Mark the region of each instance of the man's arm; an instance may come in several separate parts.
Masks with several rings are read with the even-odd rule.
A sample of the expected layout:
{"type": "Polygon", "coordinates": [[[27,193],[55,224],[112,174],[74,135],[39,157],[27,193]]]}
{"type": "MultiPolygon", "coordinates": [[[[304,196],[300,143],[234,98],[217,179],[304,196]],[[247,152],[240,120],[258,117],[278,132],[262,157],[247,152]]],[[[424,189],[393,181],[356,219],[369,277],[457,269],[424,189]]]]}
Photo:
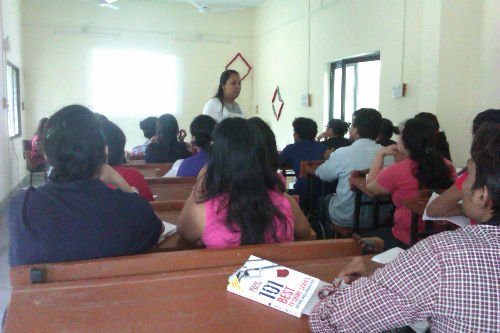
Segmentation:
{"type": "Polygon", "coordinates": [[[344,163],[342,157],[339,157],[339,151],[337,150],[330,155],[329,159],[322,164],[316,169],[315,173],[321,180],[330,182],[336,180],[339,176],[340,171],[342,170],[342,166],[344,163]]]}
{"type": "Polygon", "coordinates": [[[432,314],[434,298],[438,291],[440,282],[439,277],[440,272],[436,253],[428,239],[421,242],[402,254],[393,262],[378,270],[370,278],[361,278],[345,288],[338,289],[331,295],[316,306],[310,317],[310,324],[313,332],[378,332],[392,328],[401,327],[427,318],[432,314]]]}
{"type": "Polygon", "coordinates": [[[427,208],[427,214],[432,217],[453,216],[462,215],[461,209],[461,205],[459,203],[462,199],[462,194],[460,190],[454,185],[452,185],[438,197],[429,204],[427,208]]]}

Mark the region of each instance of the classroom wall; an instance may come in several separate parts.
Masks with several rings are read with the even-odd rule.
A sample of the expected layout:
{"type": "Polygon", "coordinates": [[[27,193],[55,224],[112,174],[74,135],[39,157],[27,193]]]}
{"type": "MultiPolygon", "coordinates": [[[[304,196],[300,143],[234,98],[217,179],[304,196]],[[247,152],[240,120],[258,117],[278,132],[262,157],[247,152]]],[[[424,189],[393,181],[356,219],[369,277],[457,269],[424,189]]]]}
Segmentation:
{"type": "MultiPolygon", "coordinates": [[[[102,48],[120,50],[130,50],[176,56],[178,76],[177,110],[142,110],[139,106],[133,114],[111,117],[127,134],[127,148],[144,142],[138,123],[153,112],[160,113],[175,112],[181,128],[188,129],[192,118],[201,113],[204,103],[216,93],[220,73],[236,53],[241,52],[248,61],[253,62],[253,33],[254,15],[251,9],[223,12],[198,13],[193,6],[186,3],[170,3],[153,0],[137,0],[119,1],[120,9],[115,11],[99,7],[91,1],[71,0],[60,1],[46,0],[22,0],[23,40],[25,60],[27,128],[34,131],[38,119],[51,114],[59,108],[70,103],[78,103],[92,107],[92,87],[91,82],[92,50],[102,48]]],[[[244,110],[250,110],[253,93],[252,74],[242,82],[242,92],[238,101],[244,110]]],[[[127,80],[127,69],[123,68],[123,80],[127,80]]],[[[93,110],[105,114],[107,110],[93,110]]],[[[127,92],[121,97],[127,100],[127,92]]]]}
{"type": "MultiPolygon", "coordinates": [[[[22,152],[22,138],[20,137],[9,139],[7,120],[7,109],[2,106],[2,110],[0,114],[0,202],[4,199],[12,188],[16,186],[21,179],[26,175],[25,164],[22,152]]],[[[1,63],[8,61],[21,68],[21,85],[23,84],[22,71],[21,25],[20,16],[20,0],[11,0],[7,1],[1,1],[1,35],[4,39],[8,37],[8,43],[2,43],[1,48],[2,48],[1,63]]],[[[5,97],[5,68],[2,66],[0,77],[2,84],[1,97],[5,97]]],[[[21,114],[22,119],[24,119],[24,112],[22,109],[21,114]]],[[[26,129],[23,125],[22,132],[24,135],[26,129]]]]}
{"type": "Polygon", "coordinates": [[[272,126],[276,133],[279,148],[293,141],[291,123],[296,116],[307,116],[317,120],[320,131],[327,122],[329,64],[340,59],[380,50],[381,59],[380,96],[379,109],[383,115],[397,123],[419,112],[432,112],[437,114],[450,142],[452,156],[457,167],[465,165],[470,143],[470,126],[474,115],[488,107],[500,108],[498,72],[500,64],[499,57],[498,21],[493,18],[499,15],[500,2],[492,0],[440,0],[407,1],[403,0],[336,0],[271,0],[258,7],[255,19],[255,57],[254,106],[272,126]],[[286,103],[280,122],[275,120],[271,110],[272,92],[278,84],[286,103]],[[400,82],[407,82],[407,93],[405,98],[393,98],[391,89],[393,85],[400,82]],[[299,96],[309,92],[312,96],[312,107],[303,107],[299,96]]]}

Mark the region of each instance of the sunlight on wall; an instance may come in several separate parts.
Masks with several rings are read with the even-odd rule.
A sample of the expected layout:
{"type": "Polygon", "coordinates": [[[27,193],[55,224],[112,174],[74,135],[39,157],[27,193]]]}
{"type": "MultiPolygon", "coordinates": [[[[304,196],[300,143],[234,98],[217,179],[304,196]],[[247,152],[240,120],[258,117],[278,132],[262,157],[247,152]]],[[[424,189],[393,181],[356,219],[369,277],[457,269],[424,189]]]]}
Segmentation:
{"type": "Polygon", "coordinates": [[[142,52],[127,50],[94,49],[92,56],[92,110],[103,114],[111,118],[129,116],[157,116],[167,113],[175,114],[177,110],[177,76],[176,57],[173,55],[142,52]]]}

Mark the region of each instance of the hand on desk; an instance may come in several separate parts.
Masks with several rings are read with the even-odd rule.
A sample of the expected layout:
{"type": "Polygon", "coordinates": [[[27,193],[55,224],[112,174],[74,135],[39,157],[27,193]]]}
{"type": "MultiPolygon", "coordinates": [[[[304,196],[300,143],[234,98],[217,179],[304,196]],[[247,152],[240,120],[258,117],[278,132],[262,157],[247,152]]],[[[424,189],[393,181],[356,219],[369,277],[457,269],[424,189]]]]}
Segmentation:
{"type": "Polygon", "coordinates": [[[383,265],[372,261],[371,257],[365,256],[360,256],[354,258],[350,263],[341,270],[339,274],[339,280],[338,284],[340,284],[342,280],[346,283],[349,284],[353,282],[361,277],[367,277],[372,275],[377,268],[383,267],[383,265]]]}

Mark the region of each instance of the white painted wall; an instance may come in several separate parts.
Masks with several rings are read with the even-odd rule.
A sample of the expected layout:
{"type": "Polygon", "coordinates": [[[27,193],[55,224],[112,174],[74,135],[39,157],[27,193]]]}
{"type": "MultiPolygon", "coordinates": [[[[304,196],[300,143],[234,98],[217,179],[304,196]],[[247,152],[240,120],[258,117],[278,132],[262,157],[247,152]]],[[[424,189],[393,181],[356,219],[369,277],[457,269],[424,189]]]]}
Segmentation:
{"type": "MultiPolygon", "coordinates": [[[[92,1],[70,0],[23,0],[23,43],[25,50],[26,104],[29,115],[27,122],[28,129],[35,130],[38,119],[51,114],[64,105],[75,103],[92,106],[91,65],[92,50],[99,48],[108,48],[120,50],[131,50],[161,54],[171,54],[177,56],[178,72],[178,110],[160,110],[160,113],[175,112],[181,127],[187,129],[192,119],[201,112],[205,102],[214,95],[218,84],[219,76],[228,62],[237,52],[241,52],[249,62],[253,63],[253,33],[254,15],[251,9],[240,10],[229,13],[214,13],[200,14],[191,5],[149,0],[130,0],[120,2],[120,10],[115,11],[98,7],[92,1]],[[91,33],[81,33],[82,26],[87,26],[91,33]],[[202,37],[197,39],[199,33],[202,37]]],[[[126,133],[129,147],[142,143],[144,139],[138,125],[139,121],[150,115],[152,110],[138,110],[134,113],[112,118],[126,133]]],[[[253,93],[252,74],[242,82],[242,92],[238,101],[245,111],[250,111],[253,93]]],[[[123,80],[127,80],[127,70],[123,71],[123,80]]]]}
{"type": "MultiPolygon", "coordinates": [[[[185,129],[215,90],[219,75],[227,61],[237,52],[242,52],[255,69],[245,81],[239,101],[249,116],[258,115],[267,120],[275,130],[280,148],[293,141],[291,123],[296,116],[307,116],[316,120],[320,128],[324,125],[328,96],[325,77],[329,63],[342,58],[380,50],[382,60],[381,73],[380,112],[397,123],[421,111],[436,112],[449,139],[455,164],[464,165],[468,155],[471,122],[475,114],[487,108],[500,108],[500,37],[500,2],[496,0],[377,0],[267,0],[255,10],[202,14],[196,13],[189,5],[165,3],[155,0],[123,0],[119,11],[106,10],[93,5],[92,1],[74,0],[11,0],[2,2],[4,35],[10,35],[11,48],[6,57],[21,67],[25,105],[23,137],[30,138],[39,119],[70,103],[91,104],[90,69],[90,56],[92,49],[101,47],[147,51],[176,55],[179,60],[179,122],[185,129]],[[271,97],[278,84],[285,102],[285,109],[279,123],[272,116],[271,97]],[[399,81],[407,82],[407,96],[398,100],[391,97],[391,86],[399,81]],[[308,92],[312,94],[312,107],[301,107],[300,96],[308,92]],[[118,36],[79,33],[85,25],[91,32],[112,33],[118,36]],[[20,1],[22,17],[22,49],[20,44],[19,15],[20,1]],[[202,34],[202,41],[196,40],[196,34],[202,34]],[[68,30],[73,34],[61,34],[68,30]]],[[[0,199],[24,176],[25,165],[21,154],[20,139],[10,142],[6,136],[6,112],[0,114],[0,199]]],[[[146,109],[116,120],[127,134],[130,146],[143,141],[137,123],[148,114],[146,109]]]]}
{"type": "MultiPolygon", "coordinates": [[[[18,137],[13,139],[9,139],[7,123],[7,109],[2,108],[0,114],[0,200],[6,197],[8,193],[26,174],[25,164],[22,153],[22,138],[18,137]]],[[[20,0],[1,1],[1,12],[2,38],[9,38],[8,48],[2,45],[1,63],[3,64],[9,61],[21,69],[21,85],[23,81],[22,74],[22,57],[20,15],[20,0]]],[[[1,97],[5,97],[5,69],[3,65],[0,77],[2,82],[1,97]]],[[[24,119],[24,111],[22,111],[21,119],[24,119]]],[[[21,132],[25,133],[24,125],[21,132]]]]}
{"type": "Polygon", "coordinates": [[[328,106],[328,94],[325,76],[328,72],[328,65],[335,60],[379,50],[381,55],[380,101],[379,108],[383,115],[397,123],[419,112],[432,112],[437,114],[450,142],[452,156],[457,166],[463,166],[468,156],[471,122],[475,114],[489,107],[500,107],[499,83],[500,55],[499,22],[500,1],[491,0],[428,0],[416,1],[394,0],[340,0],[336,1],[316,0],[307,1],[295,0],[268,0],[257,9],[255,20],[255,72],[254,107],[258,106],[262,116],[270,122],[276,133],[279,147],[292,142],[291,123],[296,116],[307,116],[316,120],[320,128],[326,123],[325,110],[328,106]],[[285,101],[285,110],[279,123],[272,117],[270,102],[275,85],[279,85],[285,101]],[[399,99],[391,98],[391,87],[398,82],[407,82],[407,96],[399,99]],[[312,107],[301,107],[300,95],[309,91],[312,95],[312,107]],[[310,62],[308,62],[308,46],[310,42],[310,62]]]}

